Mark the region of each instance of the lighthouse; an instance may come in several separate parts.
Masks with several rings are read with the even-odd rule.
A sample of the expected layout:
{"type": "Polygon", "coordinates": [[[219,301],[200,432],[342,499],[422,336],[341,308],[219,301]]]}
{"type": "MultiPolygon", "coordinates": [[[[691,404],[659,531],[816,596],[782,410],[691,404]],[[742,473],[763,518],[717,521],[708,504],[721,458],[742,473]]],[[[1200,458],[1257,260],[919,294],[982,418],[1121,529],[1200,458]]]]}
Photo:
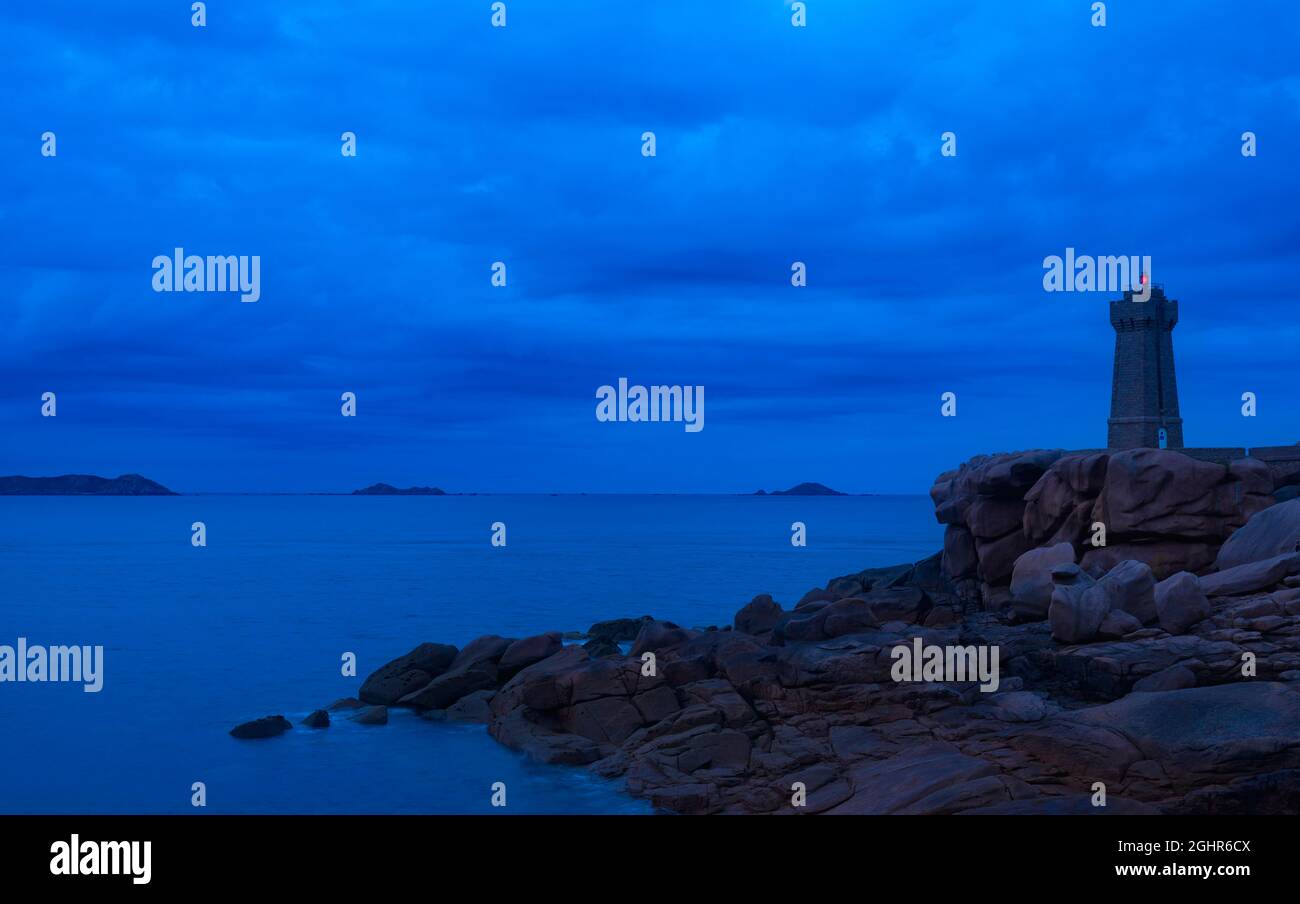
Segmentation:
{"type": "Polygon", "coordinates": [[[1111,415],[1108,422],[1108,448],[1115,449],[1147,447],[1181,449],[1184,445],[1176,382],[1172,334],[1178,320],[1178,302],[1167,298],[1161,286],[1152,286],[1148,300],[1143,301],[1131,291],[1126,291],[1122,299],[1110,302],[1110,320],[1116,334],[1112,390],[1111,415]]]}

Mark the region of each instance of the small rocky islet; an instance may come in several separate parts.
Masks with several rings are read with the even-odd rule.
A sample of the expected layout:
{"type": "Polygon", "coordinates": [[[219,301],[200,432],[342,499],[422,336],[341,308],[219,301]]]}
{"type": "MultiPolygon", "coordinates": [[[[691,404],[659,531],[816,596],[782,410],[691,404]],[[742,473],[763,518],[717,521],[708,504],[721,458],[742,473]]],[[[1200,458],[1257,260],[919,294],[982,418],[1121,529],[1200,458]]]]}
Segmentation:
{"type": "Polygon", "coordinates": [[[775,490],[770,492],[761,489],[752,494],[758,496],[844,496],[849,494],[838,491],[819,483],[811,482],[804,482],[785,490],[775,490]]]}
{"type": "MultiPolygon", "coordinates": [[[[1119,452],[1032,451],[978,457],[938,478],[930,494],[945,530],[944,550],[922,561],[845,575],[807,593],[788,609],[766,594],[754,598],[723,628],[688,629],[646,616],[600,623],[576,638],[553,632],[516,640],[487,634],[462,648],[427,642],[373,672],[353,699],[328,707],[373,723],[386,722],[388,706],[411,707],[432,718],[483,722],[493,739],[543,762],[586,766],[664,811],[687,813],[855,814],[1046,813],[1294,814],[1300,812],[1300,477],[1300,453],[1295,460],[1207,462],[1172,450],[1136,449],[1119,452]],[[896,648],[915,645],[995,649],[1000,672],[995,691],[985,692],[978,680],[895,680],[896,648]],[[1106,546],[1094,545],[1097,523],[1106,526],[1106,546]]],[[[236,737],[265,737],[290,727],[280,716],[236,727],[236,737]]]]}
{"type": "Polygon", "coordinates": [[[390,495],[413,496],[440,496],[447,495],[441,488],[429,486],[413,486],[405,488],[399,488],[383,482],[352,491],[351,495],[390,495]]]}

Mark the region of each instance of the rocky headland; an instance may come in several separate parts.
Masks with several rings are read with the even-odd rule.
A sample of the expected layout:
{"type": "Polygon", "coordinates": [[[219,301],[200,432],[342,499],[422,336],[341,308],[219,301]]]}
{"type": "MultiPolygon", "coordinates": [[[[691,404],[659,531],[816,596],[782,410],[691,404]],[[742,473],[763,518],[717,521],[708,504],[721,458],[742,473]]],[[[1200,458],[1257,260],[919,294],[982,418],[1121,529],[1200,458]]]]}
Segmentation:
{"type": "Polygon", "coordinates": [[[106,478],[90,475],[67,475],[51,477],[0,476],[0,495],[116,495],[139,496],[169,496],[177,494],[160,484],[136,474],[128,474],[113,478],[106,478]]]}
{"type": "MultiPolygon", "coordinates": [[[[1300,499],[1300,461],[1204,461],[1171,450],[1140,449],[1117,452],[1035,451],[979,457],[938,478],[931,492],[938,520],[947,526],[943,551],[922,561],[837,577],[786,607],[765,594],[751,600],[722,628],[689,629],[646,616],[593,625],[580,645],[557,632],[520,639],[486,635],[462,648],[427,642],[369,675],[356,699],[331,706],[378,725],[392,706],[411,707],[433,718],[484,722],[493,739],[544,762],[584,765],[666,811],[685,813],[855,814],[1300,813],[1300,499]],[[899,650],[949,650],[948,666],[901,676],[899,650]],[[950,673],[962,651],[991,655],[996,680],[950,673]]],[[[252,738],[278,733],[288,726],[272,717],[235,729],[252,738]]]]}

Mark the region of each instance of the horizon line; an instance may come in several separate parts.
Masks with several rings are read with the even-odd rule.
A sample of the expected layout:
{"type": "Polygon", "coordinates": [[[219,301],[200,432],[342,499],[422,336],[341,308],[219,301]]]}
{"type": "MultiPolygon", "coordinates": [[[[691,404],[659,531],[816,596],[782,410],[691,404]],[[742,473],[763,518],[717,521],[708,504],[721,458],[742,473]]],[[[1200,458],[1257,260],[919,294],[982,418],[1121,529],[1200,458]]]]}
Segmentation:
{"type": "Polygon", "coordinates": [[[710,496],[822,498],[882,496],[926,496],[926,492],[839,492],[831,494],[793,494],[782,492],[754,492],[627,491],[598,492],[594,491],[536,491],[490,492],[486,491],[429,493],[358,493],[351,491],[197,491],[189,492],[171,491],[166,494],[92,493],[0,493],[0,497],[45,497],[66,496],[99,497],[162,498],[170,496],[335,496],[436,498],[442,496],[710,496]]]}

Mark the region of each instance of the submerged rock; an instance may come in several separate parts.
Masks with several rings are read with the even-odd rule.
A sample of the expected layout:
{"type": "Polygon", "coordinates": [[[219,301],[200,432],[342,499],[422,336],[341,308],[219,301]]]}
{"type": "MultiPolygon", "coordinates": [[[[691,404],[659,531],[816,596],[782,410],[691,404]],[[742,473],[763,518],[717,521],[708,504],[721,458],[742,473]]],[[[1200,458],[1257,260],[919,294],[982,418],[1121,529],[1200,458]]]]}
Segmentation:
{"type": "Polygon", "coordinates": [[[448,721],[458,722],[489,723],[491,715],[490,703],[495,694],[494,690],[479,690],[471,693],[463,697],[444,711],[444,718],[448,721]]]}
{"type": "Polygon", "coordinates": [[[386,725],[388,722],[388,706],[373,706],[359,712],[351,720],[362,725],[386,725]]]}
{"type": "Polygon", "coordinates": [[[329,727],[330,723],[328,712],[324,710],[316,710],[311,713],[300,723],[305,727],[317,729],[329,727]]]}
{"type": "Polygon", "coordinates": [[[271,715],[240,724],[230,730],[229,734],[233,737],[240,739],[262,739],[276,736],[281,734],[292,727],[291,723],[281,715],[271,715]]]}

